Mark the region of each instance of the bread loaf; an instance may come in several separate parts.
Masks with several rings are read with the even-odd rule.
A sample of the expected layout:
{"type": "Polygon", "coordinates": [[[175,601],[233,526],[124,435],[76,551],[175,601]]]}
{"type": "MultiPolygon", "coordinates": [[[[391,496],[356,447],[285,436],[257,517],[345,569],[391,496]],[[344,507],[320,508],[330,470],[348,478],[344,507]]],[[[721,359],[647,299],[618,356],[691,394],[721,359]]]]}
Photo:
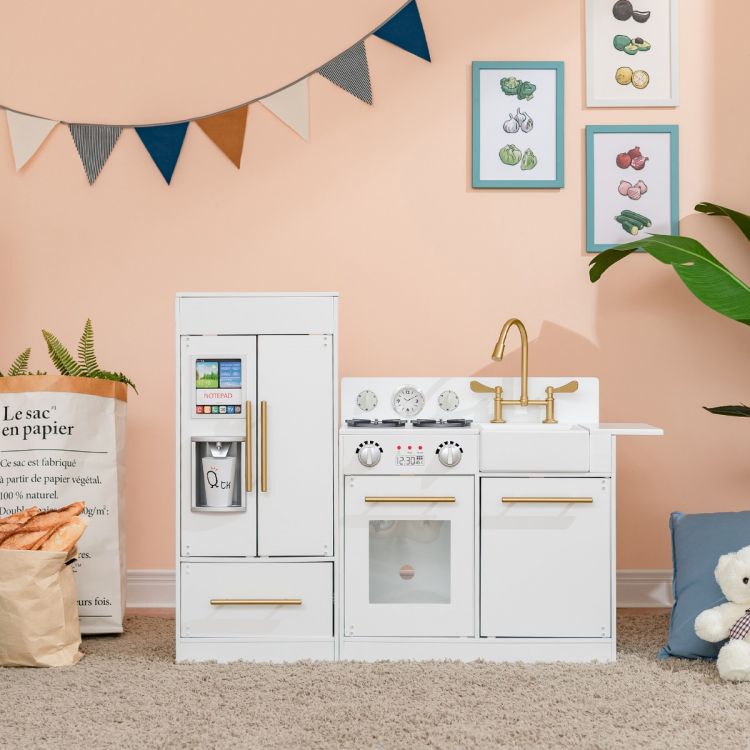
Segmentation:
{"type": "Polygon", "coordinates": [[[76,544],[87,527],[88,523],[86,517],[75,516],[52,531],[48,537],[40,543],[39,549],[43,551],[61,551],[70,552],[76,544]]]}
{"type": "Polygon", "coordinates": [[[59,509],[36,514],[24,523],[23,528],[27,531],[50,530],[70,519],[79,515],[84,509],[84,503],[79,501],[59,509]]]}

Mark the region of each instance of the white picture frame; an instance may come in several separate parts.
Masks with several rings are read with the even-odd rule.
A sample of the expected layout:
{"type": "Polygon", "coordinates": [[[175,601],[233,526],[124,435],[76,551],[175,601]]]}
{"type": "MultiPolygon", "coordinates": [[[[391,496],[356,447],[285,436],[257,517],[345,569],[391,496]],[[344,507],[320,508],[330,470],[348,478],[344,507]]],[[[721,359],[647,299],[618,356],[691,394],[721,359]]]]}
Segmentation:
{"type": "Polygon", "coordinates": [[[678,0],[585,0],[586,41],[586,86],[588,107],[676,107],[679,103],[678,28],[678,0]],[[642,6],[644,11],[636,10],[642,6]]]}

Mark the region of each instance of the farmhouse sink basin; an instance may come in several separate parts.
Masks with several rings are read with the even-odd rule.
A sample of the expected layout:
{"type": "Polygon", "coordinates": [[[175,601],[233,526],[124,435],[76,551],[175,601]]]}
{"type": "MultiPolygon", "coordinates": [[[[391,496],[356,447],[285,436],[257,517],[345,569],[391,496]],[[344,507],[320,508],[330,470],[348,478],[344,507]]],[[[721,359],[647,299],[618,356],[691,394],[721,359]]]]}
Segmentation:
{"type": "Polygon", "coordinates": [[[584,472],[589,470],[590,462],[589,433],[585,428],[571,424],[511,423],[497,424],[479,424],[480,440],[479,468],[481,472],[503,473],[508,472],[584,472]]]}

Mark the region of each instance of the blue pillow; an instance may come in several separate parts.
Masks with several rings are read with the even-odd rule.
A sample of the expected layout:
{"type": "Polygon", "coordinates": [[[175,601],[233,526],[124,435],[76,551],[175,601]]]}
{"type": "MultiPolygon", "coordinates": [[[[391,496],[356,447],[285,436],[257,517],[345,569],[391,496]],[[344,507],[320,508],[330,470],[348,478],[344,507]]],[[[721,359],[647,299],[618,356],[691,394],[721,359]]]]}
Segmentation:
{"type": "Polygon", "coordinates": [[[670,517],[673,557],[673,584],[674,604],[671,615],[668,642],[659,652],[659,658],[675,657],[715,659],[723,643],[710,643],[698,637],[694,629],[694,620],[700,612],[726,601],[714,577],[714,570],[721,555],[738,550],[750,544],[750,511],[701,514],[672,513],[670,517]]]}

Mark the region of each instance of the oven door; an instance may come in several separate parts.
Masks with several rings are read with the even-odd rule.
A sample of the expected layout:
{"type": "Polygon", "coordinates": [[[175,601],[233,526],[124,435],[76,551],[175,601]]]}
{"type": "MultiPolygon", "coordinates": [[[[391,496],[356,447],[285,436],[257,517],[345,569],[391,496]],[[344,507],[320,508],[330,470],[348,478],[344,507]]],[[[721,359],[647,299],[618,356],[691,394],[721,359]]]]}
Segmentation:
{"type": "Polygon", "coordinates": [[[472,477],[403,476],[349,477],[345,480],[345,635],[377,637],[456,637],[473,635],[474,553],[474,481],[472,477]]]}

